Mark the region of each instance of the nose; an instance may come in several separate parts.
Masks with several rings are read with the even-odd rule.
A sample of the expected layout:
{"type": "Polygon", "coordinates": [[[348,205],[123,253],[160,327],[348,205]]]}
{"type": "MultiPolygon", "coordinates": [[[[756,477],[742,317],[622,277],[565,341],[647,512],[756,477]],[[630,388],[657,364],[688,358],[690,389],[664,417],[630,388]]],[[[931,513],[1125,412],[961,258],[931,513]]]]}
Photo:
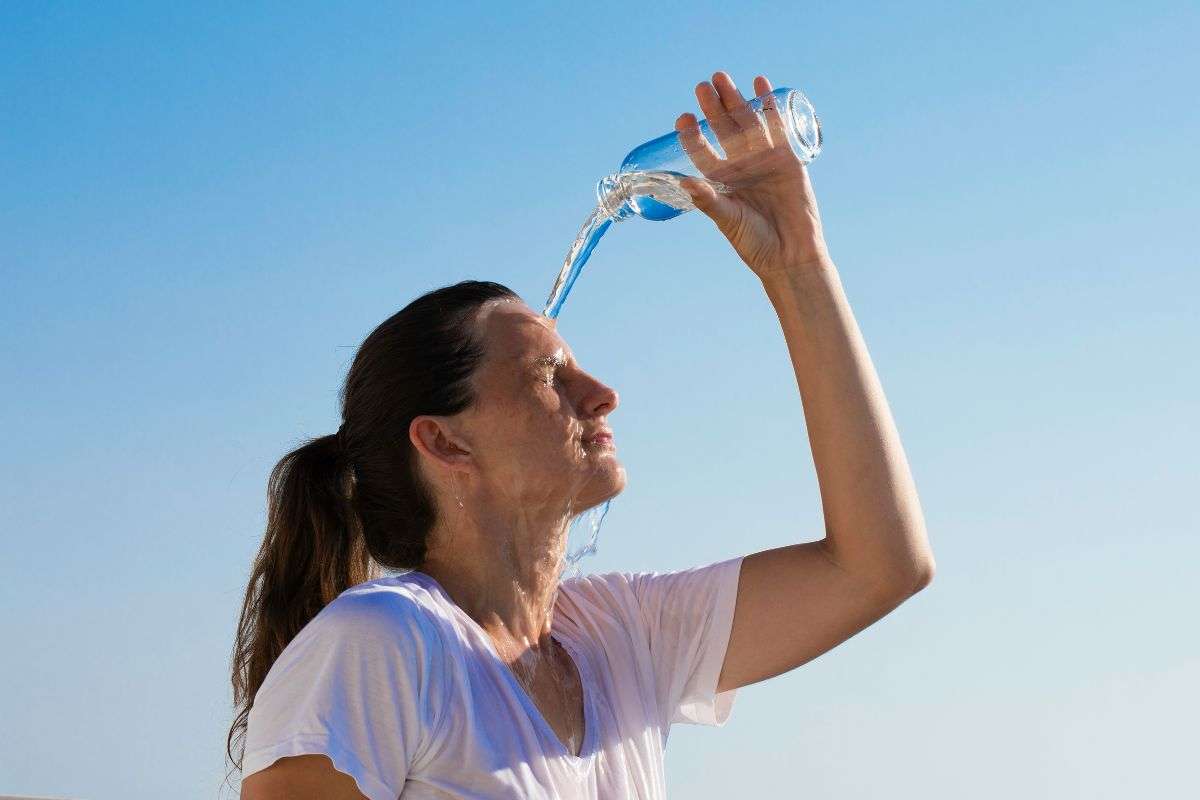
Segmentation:
{"type": "Polygon", "coordinates": [[[585,407],[590,417],[611,413],[619,404],[619,396],[616,390],[597,380],[593,379],[594,386],[587,396],[585,402],[585,407]]]}

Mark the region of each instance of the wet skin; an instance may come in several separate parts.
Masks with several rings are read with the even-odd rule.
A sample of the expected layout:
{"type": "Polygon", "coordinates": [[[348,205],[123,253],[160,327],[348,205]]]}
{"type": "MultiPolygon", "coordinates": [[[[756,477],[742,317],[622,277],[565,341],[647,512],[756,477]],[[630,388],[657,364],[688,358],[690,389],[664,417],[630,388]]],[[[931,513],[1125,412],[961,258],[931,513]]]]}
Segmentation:
{"type": "Polygon", "coordinates": [[[424,416],[413,419],[409,436],[421,458],[420,466],[437,499],[440,514],[422,571],[434,577],[456,604],[481,627],[569,753],[577,753],[584,734],[583,693],[578,670],[569,655],[549,634],[571,518],[621,492],[627,477],[612,445],[584,438],[609,426],[607,418],[619,403],[617,392],[582,369],[556,328],[556,322],[518,301],[494,301],[484,304],[476,320],[476,333],[486,352],[472,379],[477,400],[472,407],[452,417],[424,416]]]}

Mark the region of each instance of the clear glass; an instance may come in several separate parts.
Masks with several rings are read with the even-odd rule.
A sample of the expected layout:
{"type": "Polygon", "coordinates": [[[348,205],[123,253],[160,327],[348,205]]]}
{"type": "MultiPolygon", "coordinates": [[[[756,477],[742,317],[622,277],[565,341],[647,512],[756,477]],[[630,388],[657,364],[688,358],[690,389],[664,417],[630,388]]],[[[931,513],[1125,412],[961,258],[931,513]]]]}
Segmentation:
{"type": "MultiPolygon", "coordinates": [[[[705,179],[719,191],[728,191],[730,187],[708,179],[699,172],[682,146],[677,130],[635,147],[626,157],[617,172],[600,179],[596,188],[599,206],[610,220],[619,221],[636,215],[651,221],[662,221],[671,219],[693,208],[690,197],[678,184],[679,178],[690,177],[705,179]]],[[[809,163],[820,153],[822,141],[820,122],[810,101],[800,90],[782,87],[771,92],[775,107],[780,110],[786,127],[790,146],[803,163],[809,163]]],[[[724,158],[725,154],[707,120],[701,120],[698,128],[719,156],[724,158]]],[[[750,108],[761,115],[764,100],[768,94],[749,101],[750,108]]]]}
{"type": "MultiPolygon", "coordinates": [[[[653,221],[669,220],[694,208],[689,195],[678,183],[684,176],[706,180],[716,191],[725,193],[748,185],[763,176],[753,170],[743,171],[735,164],[721,167],[710,176],[701,175],[682,145],[676,131],[638,146],[627,155],[618,171],[601,179],[597,185],[598,204],[586,220],[573,242],[544,307],[543,314],[556,319],[571,289],[600,239],[614,222],[636,216],[653,221]]],[[[766,97],[774,100],[766,106],[779,110],[790,147],[803,163],[809,163],[819,154],[822,144],[821,126],[812,104],[802,92],[785,86],[748,102],[751,108],[761,116],[766,97]]],[[[707,120],[699,121],[699,130],[720,158],[726,155],[707,120]]]]}

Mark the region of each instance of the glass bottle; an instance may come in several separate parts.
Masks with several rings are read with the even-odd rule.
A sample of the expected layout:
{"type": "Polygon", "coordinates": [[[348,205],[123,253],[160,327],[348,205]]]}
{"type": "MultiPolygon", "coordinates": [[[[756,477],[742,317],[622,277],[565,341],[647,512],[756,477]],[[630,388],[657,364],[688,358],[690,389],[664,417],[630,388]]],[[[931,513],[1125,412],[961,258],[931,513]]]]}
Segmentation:
{"type": "MultiPolygon", "coordinates": [[[[677,130],[635,147],[626,157],[617,172],[600,179],[596,188],[600,208],[615,222],[637,215],[651,221],[666,221],[694,208],[689,196],[677,183],[684,176],[703,178],[682,146],[677,130]]],[[[772,92],[775,107],[780,110],[786,127],[790,146],[803,163],[809,163],[819,154],[822,142],[820,122],[810,101],[800,90],[781,87],[772,92]]],[[[707,120],[701,120],[698,126],[702,134],[721,158],[726,156],[707,120]]],[[[765,94],[749,101],[750,107],[761,116],[765,94]]],[[[718,191],[728,191],[728,187],[714,184],[718,191]]]]}

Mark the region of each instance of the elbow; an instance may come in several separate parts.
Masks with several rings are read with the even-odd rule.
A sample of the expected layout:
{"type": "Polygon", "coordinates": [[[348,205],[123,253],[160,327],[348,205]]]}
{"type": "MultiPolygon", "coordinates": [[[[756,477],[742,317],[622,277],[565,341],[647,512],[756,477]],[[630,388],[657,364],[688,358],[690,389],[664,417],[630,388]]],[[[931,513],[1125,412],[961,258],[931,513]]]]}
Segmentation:
{"type": "Polygon", "coordinates": [[[912,586],[912,594],[915,594],[928,586],[932,582],[936,569],[935,561],[931,558],[921,564],[919,568],[915,570],[912,586]]]}
{"type": "Polygon", "coordinates": [[[890,594],[894,595],[898,594],[901,598],[906,599],[918,593],[927,587],[932,582],[935,572],[935,563],[930,559],[908,567],[902,571],[895,572],[890,580],[885,583],[890,589],[890,594]]]}
{"type": "Polygon", "coordinates": [[[888,597],[895,598],[898,594],[902,599],[912,596],[928,586],[932,581],[936,571],[936,565],[932,554],[927,546],[914,547],[902,555],[892,553],[887,557],[877,557],[868,564],[860,562],[852,563],[835,556],[835,549],[829,536],[823,541],[827,555],[836,564],[848,572],[855,572],[868,580],[871,585],[888,597]]]}
{"type": "Polygon", "coordinates": [[[903,569],[894,569],[889,572],[886,578],[876,577],[870,582],[876,595],[883,601],[894,605],[904,602],[928,586],[932,581],[935,570],[932,562],[923,563],[919,566],[908,566],[903,569]]]}

